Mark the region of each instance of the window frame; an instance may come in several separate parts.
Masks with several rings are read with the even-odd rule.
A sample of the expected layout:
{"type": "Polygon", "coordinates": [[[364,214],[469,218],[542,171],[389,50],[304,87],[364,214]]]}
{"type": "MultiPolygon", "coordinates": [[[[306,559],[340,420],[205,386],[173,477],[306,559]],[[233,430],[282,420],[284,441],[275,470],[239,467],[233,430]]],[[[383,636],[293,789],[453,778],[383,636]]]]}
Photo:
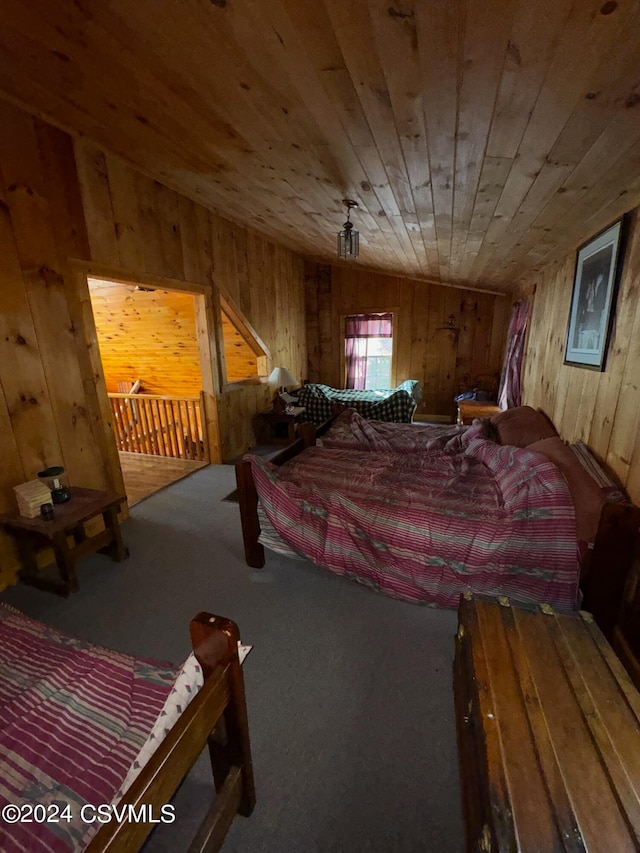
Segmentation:
{"type": "Polygon", "coordinates": [[[219,293],[219,298],[216,305],[217,345],[217,356],[220,390],[227,391],[250,385],[263,384],[268,376],[268,362],[270,358],[269,350],[253,327],[229,297],[219,293]],[[222,316],[223,312],[234,326],[245,342],[256,356],[257,366],[257,373],[253,376],[231,381],[227,380],[227,371],[222,316]]]}
{"type": "Polygon", "coordinates": [[[340,372],[342,388],[346,390],[346,356],[345,351],[346,347],[345,322],[347,317],[368,314],[392,314],[392,344],[391,367],[391,388],[395,388],[398,384],[397,377],[397,331],[399,319],[399,312],[397,307],[374,308],[359,308],[356,310],[345,311],[340,314],[340,337],[341,341],[340,356],[340,372]]]}

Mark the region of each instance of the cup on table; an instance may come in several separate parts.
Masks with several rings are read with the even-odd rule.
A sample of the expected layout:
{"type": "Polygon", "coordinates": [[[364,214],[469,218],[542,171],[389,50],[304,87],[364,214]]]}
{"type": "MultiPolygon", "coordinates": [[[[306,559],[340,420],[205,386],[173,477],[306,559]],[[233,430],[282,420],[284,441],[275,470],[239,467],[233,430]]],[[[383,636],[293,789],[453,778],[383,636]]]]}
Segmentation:
{"type": "Polygon", "coordinates": [[[43,520],[49,521],[54,519],[54,508],[52,503],[43,503],[40,508],[40,512],[43,520]]]}

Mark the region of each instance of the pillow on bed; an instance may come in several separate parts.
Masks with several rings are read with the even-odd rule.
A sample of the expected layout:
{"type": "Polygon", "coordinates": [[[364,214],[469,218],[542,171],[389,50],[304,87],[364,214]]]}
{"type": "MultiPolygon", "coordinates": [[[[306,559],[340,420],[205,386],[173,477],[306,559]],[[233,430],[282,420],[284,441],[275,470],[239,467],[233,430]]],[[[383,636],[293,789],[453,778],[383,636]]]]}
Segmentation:
{"type": "MultiPolygon", "coordinates": [[[[492,423],[490,418],[484,418],[480,420],[482,420],[484,429],[483,433],[483,437],[487,439],[496,443],[500,444],[500,438],[499,434],[498,429],[495,424],[492,423]]],[[[478,419],[474,419],[474,421],[478,419]]]]}
{"type": "Polygon", "coordinates": [[[508,409],[492,416],[489,421],[497,428],[500,444],[524,448],[535,442],[558,435],[557,431],[551,422],[544,413],[529,406],[521,406],[512,409],[508,409]]]}
{"type": "Polygon", "coordinates": [[[586,470],[569,447],[562,440],[558,435],[531,444],[527,449],[544,455],[558,467],[566,479],[575,509],[577,539],[589,543],[594,542],[598,528],[602,508],[607,500],[606,492],[586,470]]]}

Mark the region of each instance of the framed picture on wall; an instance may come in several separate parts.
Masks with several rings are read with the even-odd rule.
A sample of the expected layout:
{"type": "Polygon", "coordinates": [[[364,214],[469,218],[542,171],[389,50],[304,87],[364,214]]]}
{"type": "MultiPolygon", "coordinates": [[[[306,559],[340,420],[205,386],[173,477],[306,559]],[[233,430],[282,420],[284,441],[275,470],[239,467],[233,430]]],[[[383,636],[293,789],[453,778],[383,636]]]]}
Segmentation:
{"type": "Polygon", "coordinates": [[[620,266],[623,223],[622,218],[587,242],[578,250],[567,336],[564,363],[600,371],[604,370],[620,266]]]}

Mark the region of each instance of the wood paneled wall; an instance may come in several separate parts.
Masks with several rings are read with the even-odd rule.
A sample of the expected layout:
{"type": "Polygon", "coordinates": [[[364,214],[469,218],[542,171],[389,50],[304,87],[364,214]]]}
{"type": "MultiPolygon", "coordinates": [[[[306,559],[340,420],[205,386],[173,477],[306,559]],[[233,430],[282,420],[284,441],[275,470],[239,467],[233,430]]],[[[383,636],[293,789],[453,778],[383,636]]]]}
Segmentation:
{"type": "MultiPolygon", "coordinates": [[[[116,157],[105,153],[85,140],[73,141],[70,136],[0,99],[0,444],[3,456],[0,472],[0,510],[15,507],[12,487],[31,478],[46,465],[64,464],[72,484],[124,491],[108,410],[108,405],[86,275],[177,287],[200,290],[211,305],[216,306],[216,287],[246,316],[270,350],[269,366],[283,363],[302,374],[306,362],[303,262],[287,250],[226,221],[202,207],[138,173],[116,157]]],[[[253,443],[252,415],[269,403],[271,388],[262,382],[224,387],[218,380],[216,363],[201,367],[215,377],[223,458],[231,458],[253,443]]],[[[0,535],[0,588],[14,580],[17,562],[10,540],[0,535]]],[[[214,353],[221,338],[219,309],[216,313],[217,337],[211,334],[214,353]]],[[[198,315],[198,335],[204,336],[206,328],[198,315]]]]}
{"type": "MultiPolygon", "coordinates": [[[[307,357],[304,312],[303,261],[289,251],[224,219],[131,168],[119,158],[85,140],[80,140],[75,144],[92,259],[98,264],[156,282],[167,280],[169,286],[198,285],[205,293],[213,294],[216,288],[234,305],[257,331],[269,350],[269,365],[285,364],[301,372],[307,357]]],[[[215,376],[222,459],[232,458],[254,443],[252,415],[269,405],[271,388],[261,381],[226,386],[215,376]]],[[[221,316],[216,309],[218,359],[223,359],[221,316]]]]}
{"type": "Polygon", "coordinates": [[[234,324],[223,311],[222,318],[223,339],[227,382],[234,382],[258,376],[258,359],[234,324]]]}
{"type": "Polygon", "coordinates": [[[140,378],[142,392],[172,396],[198,396],[202,388],[198,340],[196,323],[195,296],[184,292],[155,289],[150,291],[135,289],[133,285],[90,279],[89,288],[107,391],[118,392],[118,382],[132,382],[140,378]]]}
{"type": "Polygon", "coordinates": [[[347,268],[308,264],[306,268],[307,334],[309,356],[308,379],[343,388],[340,354],[343,340],[342,318],[349,313],[392,310],[397,313],[394,334],[396,340],[395,385],[407,379],[419,379],[422,385],[423,399],[418,408],[420,414],[452,416],[454,411],[453,396],[479,383],[485,384],[492,374],[497,376],[501,368],[510,301],[504,297],[347,268]]]}
{"type": "MultiPolygon", "coordinates": [[[[552,419],[562,437],[568,441],[583,440],[618,477],[635,503],[640,503],[640,384],[638,380],[640,361],[640,225],[639,209],[630,216],[629,238],[626,248],[612,334],[604,373],[563,364],[567,325],[570,307],[576,260],[576,252],[550,267],[536,282],[536,290],[523,372],[523,403],[543,409],[552,419]]],[[[593,235],[585,234],[584,240],[593,235]]]]}
{"type": "MultiPolygon", "coordinates": [[[[99,400],[101,377],[93,375],[84,330],[88,300],[76,285],[76,278],[67,261],[69,256],[88,260],[89,250],[71,140],[67,135],[17,109],[0,101],[0,360],[0,446],[3,454],[0,469],[0,509],[15,509],[13,486],[33,478],[44,467],[61,464],[67,470],[71,484],[97,488],[123,489],[115,445],[103,423],[99,400]]],[[[0,587],[13,580],[17,563],[12,545],[6,536],[0,536],[0,587]]]]}

